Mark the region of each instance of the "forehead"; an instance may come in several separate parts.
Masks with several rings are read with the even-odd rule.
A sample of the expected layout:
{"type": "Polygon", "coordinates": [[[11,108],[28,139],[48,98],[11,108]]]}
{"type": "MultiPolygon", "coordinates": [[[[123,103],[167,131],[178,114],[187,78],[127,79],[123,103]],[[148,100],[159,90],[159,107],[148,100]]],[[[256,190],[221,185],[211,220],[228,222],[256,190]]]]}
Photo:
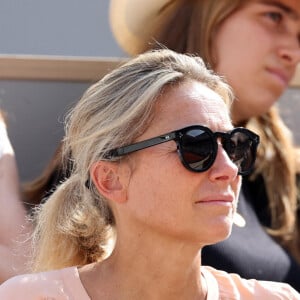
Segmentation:
{"type": "Polygon", "coordinates": [[[208,127],[215,131],[218,130],[228,130],[232,128],[231,121],[229,115],[229,110],[223,99],[215,92],[200,82],[194,81],[186,81],[176,86],[168,88],[166,92],[160,97],[156,107],[154,126],[159,127],[159,133],[170,131],[192,125],[203,125],[208,127]]]}

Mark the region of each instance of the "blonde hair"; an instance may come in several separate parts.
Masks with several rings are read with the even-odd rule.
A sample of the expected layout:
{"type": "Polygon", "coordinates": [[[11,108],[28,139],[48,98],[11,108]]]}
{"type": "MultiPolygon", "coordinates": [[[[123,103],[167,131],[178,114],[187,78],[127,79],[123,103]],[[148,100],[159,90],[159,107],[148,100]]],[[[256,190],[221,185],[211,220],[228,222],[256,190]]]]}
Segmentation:
{"type": "MultiPolygon", "coordinates": [[[[265,183],[271,220],[270,226],[266,228],[267,232],[276,239],[284,246],[289,249],[300,262],[300,244],[298,230],[296,223],[297,197],[296,174],[296,168],[295,166],[297,159],[291,133],[282,120],[276,107],[272,107],[268,112],[263,115],[251,118],[245,125],[258,133],[262,137],[256,162],[256,171],[252,177],[252,180],[261,175],[265,183]]],[[[213,41],[216,33],[224,21],[233,13],[249,2],[249,0],[179,0],[175,1],[170,1],[159,13],[169,12],[169,20],[164,27],[159,28],[159,32],[154,33],[154,37],[156,44],[150,41],[139,50],[143,51],[152,47],[162,44],[175,51],[182,53],[193,53],[201,56],[207,65],[213,69],[216,65],[218,60],[214,56],[213,41]]]]}
{"type": "Polygon", "coordinates": [[[73,168],[70,175],[35,213],[35,219],[36,225],[33,237],[33,271],[40,271],[61,268],[74,265],[81,265],[101,260],[107,255],[105,248],[109,239],[114,234],[114,217],[104,197],[100,195],[89,179],[89,169],[94,162],[106,159],[105,154],[111,149],[133,142],[149,125],[154,115],[154,106],[158,98],[167,88],[171,88],[187,80],[197,80],[216,92],[228,103],[232,100],[231,89],[216,75],[207,69],[200,58],[176,53],[165,49],[149,52],[139,56],[120,67],[89,88],[67,117],[66,134],[64,141],[64,150],[67,154],[71,153],[73,168]]]}

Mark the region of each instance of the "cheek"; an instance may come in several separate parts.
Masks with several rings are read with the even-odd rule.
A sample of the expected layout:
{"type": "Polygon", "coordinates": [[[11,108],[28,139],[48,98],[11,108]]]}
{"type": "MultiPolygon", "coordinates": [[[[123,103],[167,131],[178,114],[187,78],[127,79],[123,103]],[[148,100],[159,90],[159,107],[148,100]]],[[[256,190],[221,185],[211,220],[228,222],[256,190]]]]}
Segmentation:
{"type": "Polygon", "coordinates": [[[243,53],[241,47],[241,43],[233,36],[231,28],[225,25],[223,25],[215,37],[215,41],[213,47],[214,51],[214,55],[216,62],[215,68],[217,72],[222,72],[222,74],[226,73],[230,71],[229,67],[234,68],[239,64],[240,57],[243,53]],[[231,45],[235,45],[234,47],[231,45]]]}
{"type": "Polygon", "coordinates": [[[171,197],[175,189],[178,190],[183,189],[183,180],[184,176],[182,174],[185,170],[177,157],[171,158],[162,159],[150,160],[144,163],[136,170],[132,177],[133,188],[139,192],[144,197],[155,199],[165,199],[171,197]]]}
{"type": "Polygon", "coordinates": [[[136,199],[139,204],[143,203],[144,214],[159,214],[168,211],[177,209],[184,202],[184,198],[189,194],[189,187],[191,187],[190,176],[190,172],[183,167],[176,153],[173,154],[166,157],[151,159],[150,158],[140,163],[138,168],[135,169],[130,180],[129,199],[136,199]]]}
{"type": "MultiPolygon", "coordinates": [[[[239,29],[239,26],[234,26],[237,28],[232,28],[232,24],[227,24],[217,33],[215,43],[214,43],[216,63],[215,70],[220,74],[226,77],[226,79],[231,86],[236,90],[241,84],[244,85],[249,79],[253,80],[256,76],[257,69],[261,67],[264,62],[266,53],[262,45],[264,44],[249,40],[249,36],[253,36],[253,33],[249,35],[245,30],[239,29]]],[[[250,25],[246,24],[245,27],[250,27],[250,25]]],[[[247,83],[247,88],[249,87],[249,83],[247,83]]],[[[253,37],[257,38],[256,35],[253,37]]]]}
{"type": "Polygon", "coordinates": [[[232,16],[223,22],[222,26],[220,27],[215,36],[214,42],[215,56],[218,60],[219,63],[226,62],[229,67],[230,63],[235,68],[239,67],[240,71],[244,68],[245,63],[250,62],[250,64],[257,64],[257,60],[263,56],[265,52],[270,50],[270,41],[271,37],[266,33],[261,24],[254,20],[250,19],[246,16],[243,17],[232,16]]]}

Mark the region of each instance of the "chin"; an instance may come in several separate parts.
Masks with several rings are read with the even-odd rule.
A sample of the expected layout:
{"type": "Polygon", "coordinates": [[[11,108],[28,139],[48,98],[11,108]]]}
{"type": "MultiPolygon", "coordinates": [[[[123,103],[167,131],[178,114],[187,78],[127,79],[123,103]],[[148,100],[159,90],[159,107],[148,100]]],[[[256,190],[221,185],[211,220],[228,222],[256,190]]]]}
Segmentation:
{"type": "Polygon", "coordinates": [[[221,242],[227,239],[231,234],[231,228],[229,231],[228,229],[225,233],[225,231],[221,234],[218,236],[218,241],[217,239],[216,243],[221,242]]]}
{"type": "Polygon", "coordinates": [[[211,227],[212,229],[209,234],[209,241],[207,241],[207,245],[209,245],[224,241],[225,240],[230,236],[232,229],[232,218],[231,220],[226,222],[222,224],[216,224],[211,227]]]}

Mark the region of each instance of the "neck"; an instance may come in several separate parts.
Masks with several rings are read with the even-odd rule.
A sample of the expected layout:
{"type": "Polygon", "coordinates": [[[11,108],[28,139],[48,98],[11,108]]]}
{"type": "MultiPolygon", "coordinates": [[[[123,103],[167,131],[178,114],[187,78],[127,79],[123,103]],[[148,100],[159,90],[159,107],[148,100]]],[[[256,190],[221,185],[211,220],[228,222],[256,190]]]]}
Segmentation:
{"type": "Polygon", "coordinates": [[[106,262],[107,266],[115,272],[114,279],[119,283],[119,287],[123,286],[120,291],[120,295],[128,295],[128,299],[173,299],[205,299],[199,297],[205,294],[202,287],[200,265],[201,265],[200,252],[193,256],[187,256],[183,245],[179,245],[178,247],[166,252],[154,245],[149,245],[148,252],[143,249],[127,249],[127,255],[124,255],[124,249],[119,251],[117,247],[112,255],[106,262]]]}
{"type": "Polygon", "coordinates": [[[197,245],[191,245],[186,241],[166,240],[166,238],[154,238],[146,239],[145,236],[127,236],[123,238],[119,236],[114,251],[107,259],[100,263],[85,267],[80,270],[80,278],[89,295],[93,299],[103,299],[134,300],[138,299],[149,300],[159,299],[170,300],[188,299],[197,300],[205,299],[207,293],[205,281],[201,277],[201,251],[197,245]]]}
{"type": "MultiPolygon", "coordinates": [[[[93,273],[98,275],[94,280],[101,283],[102,296],[98,295],[99,299],[104,296],[108,299],[106,295],[114,295],[111,299],[141,299],[145,300],[160,299],[168,300],[191,299],[204,299],[207,292],[203,279],[201,279],[201,251],[194,245],[189,245],[185,242],[171,241],[162,240],[161,243],[155,243],[150,238],[147,243],[143,236],[143,243],[137,242],[138,237],[131,241],[128,235],[126,239],[120,238],[117,242],[114,251],[109,258],[104,261],[97,266],[98,271],[93,273]],[[102,285],[105,277],[104,288],[102,285]]],[[[101,287],[94,281],[94,286],[101,287]]]]}

